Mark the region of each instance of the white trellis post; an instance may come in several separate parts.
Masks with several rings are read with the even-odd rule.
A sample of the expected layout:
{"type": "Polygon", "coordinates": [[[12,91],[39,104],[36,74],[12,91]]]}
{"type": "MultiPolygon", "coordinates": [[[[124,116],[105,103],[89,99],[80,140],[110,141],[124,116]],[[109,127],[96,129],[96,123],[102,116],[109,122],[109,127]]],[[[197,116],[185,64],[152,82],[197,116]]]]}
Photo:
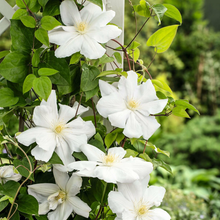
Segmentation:
{"type": "Polygon", "coordinates": [[[18,8],[18,7],[16,4],[13,8],[4,0],[0,0],[0,13],[4,16],[0,21],[0,36],[10,25],[10,20],[12,17],[14,13],[18,8]]]}

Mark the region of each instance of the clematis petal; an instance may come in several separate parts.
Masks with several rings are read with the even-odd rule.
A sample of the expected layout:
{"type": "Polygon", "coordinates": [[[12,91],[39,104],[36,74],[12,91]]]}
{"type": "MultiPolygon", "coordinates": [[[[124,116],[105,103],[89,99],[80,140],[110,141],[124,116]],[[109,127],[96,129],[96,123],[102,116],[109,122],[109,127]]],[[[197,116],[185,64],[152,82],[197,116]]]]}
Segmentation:
{"type": "Polygon", "coordinates": [[[28,194],[29,194],[35,197],[38,201],[43,202],[42,200],[44,197],[47,198],[49,196],[52,194],[53,194],[59,191],[60,189],[56,184],[48,183],[42,183],[38,184],[28,185],[28,194]],[[43,196],[44,196],[43,198],[42,196],[43,196]]]}
{"type": "Polygon", "coordinates": [[[127,121],[131,113],[131,110],[127,109],[125,109],[125,110],[111,114],[108,116],[109,120],[110,121],[112,126],[115,126],[121,128],[125,128],[126,124],[127,121]]]}
{"type": "Polygon", "coordinates": [[[146,103],[140,104],[140,106],[138,110],[137,111],[144,115],[149,116],[149,114],[155,114],[159,113],[163,110],[167,103],[168,99],[163,99],[161,100],[157,100],[146,103]]]}
{"type": "Polygon", "coordinates": [[[150,210],[148,212],[148,216],[153,220],[170,220],[171,218],[171,217],[167,212],[162,209],[158,208],[154,208],[156,209],[150,210]]]}
{"type": "Polygon", "coordinates": [[[114,39],[119,36],[121,35],[122,31],[122,30],[117,27],[113,25],[108,25],[106,26],[101,28],[97,30],[95,30],[89,31],[89,36],[95,40],[96,41],[100,43],[107,43],[109,40],[114,39]]]}
{"type": "Polygon", "coordinates": [[[79,198],[75,196],[74,197],[70,197],[68,198],[68,202],[71,204],[75,213],[86,218],[90,217],[89,216],[89,212],[91,211],[91,208],[84,202],[79,198]]]}
{"type": "Polygon", "coordinates": [[[150,186],[150,187],[146,189],[143,196],[143,200],[149,204],[151,208],[153,206],[158,206],[160,205],[162,201],[166,191],[164,187],[152,186],[150,186]]]}
{"type": "Polygon", "coordinates": [[[48,101],[42,100],[42,101],[40,105],[41,106],[46,106],[51,108],[51,112],[49,113],[54,117],[52,118],[57,118],[58,116],[57,106],[56,91],[54,90],[52,90],[50,95],[47,100],[48,101]]]}
{"type": "Polygon", "coordinates": [[[122,98],[118,93],[115,92],[107,96],[102,97],[98,102],[96,107],[100,115],[101,115],[106,118],[109,116],[107,115],[113,114],[117,112],[123,111],[123,110],[127,109],[125,102],[122,98]]]}
{"type": "Polygon", "coordinates": [[[125,210],[128,210],[133,209],[133,203],[126,199],[122,193],[121,192],[117,192],[111,191],[108,195],[108,203],[111,210],[115,213],[121,213],[125,210]]]}
{"type": "Polygon", "coordinates": [[[158,97],[156,96],[156,92],[154,87],[150,79],[149,79],[144,83],[142,83],[139,87],[138,93],[139,93],[138,95],[140,99],[139,100],[140,102],[145,103],[152,101],[158,100],[158,97]]]}
{"type": "Polygon", "coordinates": [[[66,185],[69,179],[69,177],[67,173],[65,172],[61,172],[55,168],[53,168],[53,172],[56,184],[64,191],[65,191],[66,185]]]}
{"type": "Polygon", "coordinates": [[[136,94],[138,89],[137,81],[138,77],[136,73],[133,71],[128,71],[127,73],[128,75],[126,79],[123,75],[120,79],[118,84],[119,92],[124,99],[128,101],[131,99],[136,98],[136,94]]]}
{"type": "Polygon", "coordinates": [[[51,129],[53,125],[53,121],[58,119],[57,118],[59,117],[55,116],[54,111],[50,106],[42,105],[43,106],[39,106],[35,107],[33,116],[33,120],[37,127],[38,126],[43,127],[51,129]]]}
{"type": "Polygon", "coordinates": [[[88,23],[89,23],[90,26],[90,22],[94,19],[92,18],[97,17],[103,13],[100,7],[92,3],[88,4],[79,12],[81,16],[83,22],[88,23]]]}
{"type": "Polygon", "coordinates": [[[114,92],[117,92],[117,89],[112,85],[102,80],[99,80],[99,86],[101,93],[102,97],[107,96],[105,95],[109,95],[114,92]]]}
{"type": "Polygon", "coordinates": [[[75,161],[75,160],[72,155],[73,152],[68,145],[66,141],[62,138],[58,138],[57,144],[58,143],[56,148],[55,151],[58,155],[62,161],[64,165],[68,165],[70,163],[75,161]]]}
{"type": "Polygon", "coordinates": [[[160,125],[157,121],[154,116],[144,117],[143,115],[136,111],[135,113],[137,117],[137,119],[141,125],[142,126],[143,134],[144,139],[148,140],[160,126],[160,125]]]}
{"type": "MultiPolygon", "coordinates": [[[[109,10],[107,11],[102,13],[97,16],[93,17],[93,18],[90,23],[90,27],[103,27],[107,25],[115,16],[115,12],[113,10],[109,10]]],[[[116,25],[115,27],[117,28],[116,25]]]]}
{"type": "Polygon", "coordinates": [[[137,180],[131,183],[120,183],[116,184],[118,185],[118,190],[124,197],[125,198],[129,201],[133,203],[137,203],[135,202],[140,201],[143,195],[143,193],[141,185],[141,181],[137,180]]]}
{"type": "Polygon", "coordinates": [[[47,200],[45,201],[41,204],[39,204],[39,208],[38,213],[40,215],[45,215],[48,211],[49,213],[50,208],[49,207],[49,203],[47,200]]]}
{"type": "Polygon", "coordinates": [[[84,106],[80,105],[79,104],[77,101],[75,101],[73,107],[72,107],[75,111],[76,113],[77,111],[77,115],[79,115],[83,114],[83,113],[88,111],[89,109],[89,107],[85,108],[84,106]]]}
{"type": "Polygon", "coordinates": [[[70,106],[59,104],[60,107],[59,112],[59,121],[65,124],[74,117],[76,112],[75,109],[71,108],[70,106]]]}
{"type": "Polygon", "coordinates": [[[71,38],[75,38],[78,34],[76,31],[75,27],[69,26],[72,28],[70,29],[71,28],[64,26],[66,27],[62,26],[57,26],[59,27],[56,27],[52,30],[48,32],[49,42],[52,43],[59,45],[61,45],[65,43],[71,39],[71,38]]]}
{"type": "Polygon", "coordinates": [[[105,153],[96,147],[93,146],[89,144],[85,144],[81,146],[81,151],[85,154],[89,161],[101,161],[101,158],[105,156],[105,153]]]}
{"type": "Polygon", "coordinates": [[[60,58],[67,57],[77,52],[81,51],[82,46],[84,43],[84,37],[81,35],[77,35],[76,37],[72,38],[66,42],[67,43],[61,45],[60,47],[56,49],[55,54],[56,57],[60,58]]]}
{"type": "Polygon", "coordinates": [[[62,2],[60,6],[60,11],[62,22],[67,26],[75,26],[82,21],[79,10],[78,9],[74,1],[68,0],[66,0],[62,2]]]}
{"type": "Polygon", "coordinates": [[[143,135],[143,130],[140,122],[138,121],[134,112],[131,112],[129,116],[123,132],[124,135],[130,138],[138,138],[143,135]]]}
{"type": "Polygon", "coordinates": [[[86,134],[86,135],[88,139],[92,137],[95,133],[96,131],[94,126],[92,122],[90,121],[87,122],[83,121],[81,117],[78,117],[78,118],[72,121],[65,126],[72,129],[65,129],[65,134],[69,133],[70,134],[75,135],[79,135],[86,134]]]}
{"type": "Polygon", "coordinates": [[[58,206],[54,211],[50,212],[49,212],[47,216],[49,220],[67,220],[68,216],[69,217],[73,210],[73,206],[67,201],[63,202],[62,204],[58,205],[58,206]]]}
{"type": "Polygon", "coordinates": [[[102,47],[98,42],[93,39],[88,36],[90,35],[84,34],[83,37],[84,38],[83,43],[81,47],[80,53],[86,57],[90,59],[96,59],[100,58],[105,54],[106,50],[106,49],[102,47]]]}
{"type": "Polygon", "coordinates": [[[68,164],[68,166],[67,166],[71,171],[76,170],[81,170],[79,171],[88,170],[94,170],[94,169],[98,163],[95,161],[78,161],[68,164]]]}
{"type": "Polygon", "coordinates": [[[64,132],[63,137],[67,143],[72,152],[79,152],[81,151],[80,147],[82,144],[86,144],[87,142],[87,136],[85,134],[79,135],[74,135],[70,133],[67,132],[71,129],[65,129],[65,134],[64,132]]]}
{"type": "Polygon", "coordinates": [[[66,183],[66,187],[65,191],[67,192],[68,197],[72,197],[79,193],[80,191],[80,189],[82,185],[82,178],[76,175],[77,174],[72,174],[72,175],[67,184],[66,183]]]}
{"type": "Polygon", "coordinates": [[[118,160],[119,159],[120,160],[121,159],[125,156],[126,152],[126,150],[125,150],[121,147],[112,147],[114,148],[110,148],[108,151],[108,154],[111,154],[116,156],[118,160]]]}
{"type": "Polygon", "coordinates": [[[31,154],[35,157],[36,160],[40,160],[43,161],[48,162],[50,158],[51,158],[55,148],[55,146],[51,148],[48,150],[44,150],[37,145],[36,147],[31,150],[31,154]]]}

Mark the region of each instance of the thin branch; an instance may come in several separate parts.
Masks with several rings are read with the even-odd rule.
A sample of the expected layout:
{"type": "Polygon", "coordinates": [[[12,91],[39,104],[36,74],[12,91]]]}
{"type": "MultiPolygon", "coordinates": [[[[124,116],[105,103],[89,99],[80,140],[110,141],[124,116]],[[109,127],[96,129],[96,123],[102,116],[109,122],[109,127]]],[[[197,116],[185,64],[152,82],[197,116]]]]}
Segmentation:
{"type": "Polygon", "coordinates": [[[80,98],[77,108],[76,113],[74,118],[76,118],[78,113],[79,108],[81,103],[83,93],[82,92],[80,98]]]}
{"type": "Polygon", "coordinates": [[[93,98],[91,98],[92,104],[93,113],[94,117],[95,128],[97,128],[96,116],[95,112],[95,108],[93,100],[93,98]]]}
{"type": "Polygon", "coordinates": [[[153,58],[150,63],[147,67],[147,69],[149,69],[155,58],[157,53],[157,47],[154,55],[153,58]]]}
{"type": "Polygon", "coordinates": [[[144,155],[146,148],[148,140],[146,140],[143,152],[144,155]]]}

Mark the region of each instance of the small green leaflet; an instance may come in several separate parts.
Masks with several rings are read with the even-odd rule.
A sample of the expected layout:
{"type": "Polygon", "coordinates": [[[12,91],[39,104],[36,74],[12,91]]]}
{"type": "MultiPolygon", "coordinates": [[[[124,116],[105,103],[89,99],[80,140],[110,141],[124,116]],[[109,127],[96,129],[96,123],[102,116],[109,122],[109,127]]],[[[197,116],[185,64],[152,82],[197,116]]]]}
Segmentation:
{"type": "Polygon", "coordinates": [[[162,24],[161,23],[162,17],[163,19],[164,14],[167,10],[167,9],[164,5],[160,4],[156,4],[155,6],[154,4],[152,8],[155,13],[157,17],[158,23],[159,21],[158,25],[162,24]]]}
{"type": "Polygon", "coordinates": [[[20,19],[25,26],[31,28],[35,28],[36,24],[36,23],[35,19],[31,16],[27,15],[28,16],[22,16],[20,19]]]}
{"type": "Polygon", "coordinates": [[[38,74],[41,76],[50,76],[55,74],[59,72],[58,70],[50,68],[41,68],[38,70],[38,74]]]}
{"type": "Polygon", "coordinates": [[[190,118],[190,116],[188,114],[185,110],[187,108],[178,106],[176,107],[174,107],[172,111],[172,114],[176,116],[181,117],[190,118]]]}
{"type": "Polygon", "coordinates": [[[39,29],[35,31],[35,36],[40,42],[48,47],[49,47],[49,39],[47,31],[42,28],[39,28],[39,29]]]}
{"type": "Polygon", "coordinates": [[[51,16],[44,16],[41,20],[41,27],[46,30],[51,30],[56,27],[62,24],[53,17],[51,16]]]}
{"type": "Polygon", "coordinates": [[[34,74],[29,74],[25,79],[23,85],[23,94],[24,94],[30,90],[33,86],[33,82],[36,77],[34,74]]]}
{"type": "Polygon", "coordinates": [[[174,6],[169,4],[163,4],[167,9],[166,13],[165,11],[165,16],[172,18],[180,22],[181,25],[182,23],[182,18],[181,14],[178,9],[174,6]]]}
{"type": "Polygon", "coordinates": [[[1,88],[0,91],[0,107],[6,107],[14,105],[19,101],[19,97],[15,97],[14,94],[14,92],[9,88],[1,88]]]}
{"type": "Polygon", "coordinates": [[[179,25],[171,25],[173,26],[168,26],[160,29],[157,31],[149,38],[147,42],[147,46],[151,46],[155,47],[155,51],[158,53],[162,53],[166,51],[170,46],[173,41],[173,40],[176,35],[177,30],[179,25]]]}
{"type": "Polygon", "coordinates": [[[166,91],[172,94],[172,91],[168,85],[163,81],[158,80],[154,79],[152,80],[151,80],[153,84],[160,88],[161,89],[166,91]]]}
{"type": "Polygon", "coordinates": [[[1,59],[6,56],[6,55],[10,53],[10,51],[6,50],[5,51],[1,51],[0,54],[0,59],[1,59]]]}
{"type": "Polygon", "coordinates": [[[201,114],[199,112],[193,105],[189,104],[188,100],[176,100],[175,103],[176,106],[181,107],[186,109],[186,108],[194,111],[199,114],[201,114]]]}

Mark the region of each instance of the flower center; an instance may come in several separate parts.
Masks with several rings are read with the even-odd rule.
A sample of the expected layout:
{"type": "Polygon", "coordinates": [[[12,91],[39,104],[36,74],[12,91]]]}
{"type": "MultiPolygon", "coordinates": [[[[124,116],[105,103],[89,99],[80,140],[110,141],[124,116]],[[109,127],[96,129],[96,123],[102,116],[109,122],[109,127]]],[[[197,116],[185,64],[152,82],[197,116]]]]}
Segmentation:
{"type": "Polygon", "coordinates": [[[110,166],[115,162],[117,157],[116,156],[112,154],[107,154],[109,155],[104,156],[103,163],[108,166],[110,166]]]}
{"type": "Polygon", "coordinates": [[[85,22],[80,22],[77,26],[77,28],[78,32],[82,34],[85,33],[87,25],[85,22]]]}
{"type": "Polygon", "coordinates": [[[55,129],[54,129],[57,134],[60,134],[64,128],[64,126],[59,124],[59,125],[56,126],[55,129]]]}
{"type": "Polygon", "coordinates": [[[66,193],[62,191],[59,191],[59,193],[55,198],[58,202],[59,200],[62,201],[66,199],[66,193]]]}
{"type": "Polygon", "coordinates": [[[132,110],[132,111],[136,110],[139,106],[139,103],[133,99],[131,99],[127,104],[128,109],[132,110]]]}
{"type": "Polygon", "coordinates": [[[145,205],[141,205],[141,206],[138,211],[139,216],[140,215],[143,215],[147,213],[148,211],[147,207],[145,205]]]}

